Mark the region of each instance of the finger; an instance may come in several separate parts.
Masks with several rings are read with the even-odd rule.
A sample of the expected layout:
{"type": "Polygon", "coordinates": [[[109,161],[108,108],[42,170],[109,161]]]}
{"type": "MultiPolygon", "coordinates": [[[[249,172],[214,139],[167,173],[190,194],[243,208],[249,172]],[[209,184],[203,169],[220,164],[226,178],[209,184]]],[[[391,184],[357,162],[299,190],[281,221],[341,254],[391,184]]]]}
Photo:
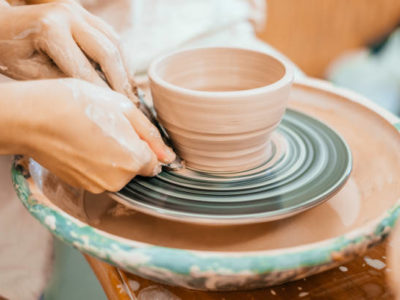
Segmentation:
{"type": "Polygon", "coordinates": [[[112,89],[125,95],[134,100],[135,97],[130,84],[128,76],[124,67],[119,49],[103,34],[94,28],[82,23],[74,25],[73,32],[74,39],[87,55],[93,60],[99,64],[109,83],[112,89]]]}
{"type": "MultiPolygon", "coordinates": [[[[84,16],[86,21],[92,26],[103,34],[119,49],[124,67],[127,74],[134,94],[136,94],[136,90],[137,86],[134,77],[134,66],[130,62],[126,49],[120,41],[120,37],[119,36],[112,27],[101,19],[97,17],[92,15],[85,10],[84,16]]],[[[135,97],[134,102],[139,101],[135,97]]]]}
{"type": "Polygon", "coordinates": [[[23,64],[22,64],[26,72],[29,73],[30,79],[44,79],[61,78],[66,76],[50,59],[47,55],[41,53],[29,59],[23,64]]]}
{"type": "Polygon", "coordinates": [[[119,45],[120,42],[118,33],[112,28],[113,27],[100,18],[93,15],[88,12],[88,11],[84,10],[84,12],[82,11],[84,17],[87,23],[101,32],[108,38],[116,45],[119,45]]]}
{"type": "Polygon", "coordinates": [[[81,50],[77,45],[68,31],[62,32],[50,30],[47,36],[48,37],[38,40],[38,47],[48,55],[65,75],[70,77],[82,79],[91,82],[100,86],[106,86],[106,84],[99,76],[81,50]]]}
{"type": "Polygon", "coordinates": [[[50,60],[47,55],[43,54],[42,55],[24,60],[11,63],[3,73],[8,76],[14,79],[21,80],[49,79],[65,77],[65,74],[56,66],[50,60]]]}
{"type": "MultiPolygon", "coordinates": [[[[133,128],[131,123],[129,119],[126,115],[120,115],[119,119],[120,121],[120,125],[117,130],[119,133],[116,139],[118,141],[119,145],[128,150],[132,159],[130,162],[127,158],[125,164],[126,170],[132,174],[132,177],[136,175],[149,176],[153,176],[157,174],[160,170],[159,162],[157,156],[148,144],[141,138],[137,131],[133,128]]],[[[120,94],[118,95],[125,98],[124,102],[129,104],[129,106],[135,108],[125,97],[120,94]]]]}
{"type": "Polygon", "coordinates": [[[149,158],[148,162],[144,163],[138,172],[137,175],[146,176],[154,176],[161,172],[161,166],[155,153],[151,150],[147,144],[145,146],[147,147],[150,154],[150,160],[149,158]]]}
{"type": "Polygon", "coordinates": [[[137,107],[132,107],[127,114],[127,117],[133,127],[141,139],[145,141],[154,152],[157,156],[160,161],[165,163],[169,163],[175,160],[175,154],[170,147],[166,146],[158,130],[137,107]]]}
{"type": "Polygon", "coordinates": [[[135,74],[134,67],[129,62],[128,56],[126,54],[126,48],[122,45],[118,43],[119,44],[117,44],[120,50],[121,55],[124,67],[126,71],[130,85],[131,90],[135,98],[131,98],[131,101],[138,106],[140,105],[140,101],[138,98],[138,85],[135,79],[134,72],[135,74]]]}

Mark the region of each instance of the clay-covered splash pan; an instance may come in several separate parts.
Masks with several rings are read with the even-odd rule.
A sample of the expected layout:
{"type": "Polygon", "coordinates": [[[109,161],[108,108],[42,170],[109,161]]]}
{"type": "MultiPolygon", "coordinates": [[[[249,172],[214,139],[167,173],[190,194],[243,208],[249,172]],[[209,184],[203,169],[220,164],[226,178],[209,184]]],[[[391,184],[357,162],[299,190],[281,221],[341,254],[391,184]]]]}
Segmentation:
{"type": "Polygon", "coordinates": [[[231,226],[210,226],[180,223],[137,213],[128,214],[105,195],[80,197],[80,193],[62,183],[35,163],[17,159],[12,170],[14,184],[20,198],[31,214],[41,221],[53,234],[82,251],[144,277],[164,283],[197,289],[222,290],[248,289],[277,284],[311,275],[332,268],[361,254],[369,247],[381,241],[391,231],[400,211],[400,119],[378,108],[358,95],[336,88],[324,82],[307,79],[295,84],[291,94],[290,107],[315,117],[332,127],[347,141],[353,156],[353,171],[341,190],[326,202],[304,213],[282,220],[266,223],[231,226]]]}

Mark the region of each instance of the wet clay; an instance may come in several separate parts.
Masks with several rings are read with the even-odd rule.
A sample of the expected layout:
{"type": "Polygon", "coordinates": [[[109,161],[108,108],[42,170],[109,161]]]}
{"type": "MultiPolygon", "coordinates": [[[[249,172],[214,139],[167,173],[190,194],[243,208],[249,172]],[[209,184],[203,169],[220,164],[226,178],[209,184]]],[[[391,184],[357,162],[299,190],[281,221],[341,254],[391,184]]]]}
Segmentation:
{"type": "Polygon", "coordinates": [[[317,117],[335,129],[346,139],[352,150],[354,162],[352,174],[342,190],[325,203],[302,214],[286,219],[274,222],[250,225],[232,226],[205,226],[185,224],[160,219],[134,212],[126,216],[111,214],[110,210],[115,204],[107,195],[97,196],[87,195],[85,201],[81,205],[66,209],[65,205],[66,201],[60,197],[52,197],[50,192],[46,192],[54,204],[95,227],[115,235],[157,245],[188,249],[226,251],[250,251],[285,248],[323,240],[341,235],[365,224],[381,215],[391,207],[400,197],[400,139],[397,130],[380,116],[365,107],[347,100],[338,95],[296,84],[290,96],[290,107],[317,117]]]}
{"type": "Polygon", "coordinates": [[[265,53],[237,48],[225,48],[211,47],[186,50],[158,58],[149,68],[150,88],[158,118],[168,132],[177,151],[189,167],[204,171],[240,172],[256,167],[268,160],[269,156],[267,149],[271,134],[282,118],[286,108],[289,93],[294,74],[291,66],[275,57],[265,53]]]}

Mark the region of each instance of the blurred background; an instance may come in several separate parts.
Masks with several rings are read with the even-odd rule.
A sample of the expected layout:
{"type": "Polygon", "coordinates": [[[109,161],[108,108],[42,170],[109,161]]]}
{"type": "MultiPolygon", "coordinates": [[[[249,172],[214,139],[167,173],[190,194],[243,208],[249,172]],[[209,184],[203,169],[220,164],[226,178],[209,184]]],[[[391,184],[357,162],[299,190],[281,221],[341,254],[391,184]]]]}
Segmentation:
{"type": "Polygon", "coordinates": [[[344,86],[363,94],[396,114],[400,114],[400,32],[398,28],[400,24],[400,0],[351,0],[267,0],[266,25],[258,30],[258,36],[294,61],[307,75],[327,79],[340,86],[344,86]]]}
{"type": "Polygon", "coordinates": [[[400,23],[400,0],[381,0],[377,1],[365,0],[323,0],[267,0],[267,22],[264,28],[258,32],[260,38],[266,41],[292,59],[309,76],[324,77],[329,66],[334,60],[348,51],[374,45],[383,41],[400,23]]]}

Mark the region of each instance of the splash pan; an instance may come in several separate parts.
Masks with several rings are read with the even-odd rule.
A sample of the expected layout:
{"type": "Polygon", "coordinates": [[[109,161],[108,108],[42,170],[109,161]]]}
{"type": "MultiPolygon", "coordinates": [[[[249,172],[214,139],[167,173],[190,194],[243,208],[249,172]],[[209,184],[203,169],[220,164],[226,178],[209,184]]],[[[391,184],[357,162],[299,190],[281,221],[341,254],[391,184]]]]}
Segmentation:
{"type": "Polygon", "coordinates": [[[291,108],[321,120],[341,136],[347,143],[353,156],[353,170],[341,190],[321,204],[300,214],[280,220],[253,224],[220,226],[178,222],[124,209],[107,195],[87,195],[83,198],[81,193],[64,184],[33,161],[16,159],[12,173],[14,184],[19,197],[31,214],[42,222],[53,234],[82,251],[143,277],[167,284],[202,290],[230,290],[249,289],[274,285],[312,275],[337,266],[365,252],[367,248],[383,240],[390,231],[400,212],[400,148],[399,119],[373,105],[363,98],[320,81],[307,79],[294,85],[289,104],[291,108]]]}

